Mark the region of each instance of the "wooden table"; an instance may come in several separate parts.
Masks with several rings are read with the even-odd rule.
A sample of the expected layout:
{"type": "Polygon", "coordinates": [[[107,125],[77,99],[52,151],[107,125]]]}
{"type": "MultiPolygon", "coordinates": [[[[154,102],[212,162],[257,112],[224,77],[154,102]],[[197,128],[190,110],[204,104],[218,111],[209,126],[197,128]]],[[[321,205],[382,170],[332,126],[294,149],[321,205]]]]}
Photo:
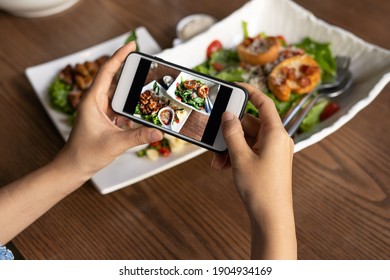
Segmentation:
{"type": "MultiPolygon", "coordinates": [[[[25,259],[248,259],[250,249],[250,231],[248,217],[235,189],[230,172],[218,172],[209,168],[212,154],[207,153],[160,174],[105,196],[99,194],[89,182],[65,199],[12,241],[25,259]]],[[[139,26],[145,26],[164,49],[170,47],[175,36],[175,25],[182,17],[194,13],[208,13],[220,20],[242,6],[245,0],[227,1],[174,1],[125,1],[81,0],[76,6],[61,14],[45,18],[31,19],[18,18],[0,12],[0,185],[4,185],[45,164],[60,150],[64,143],[36,96],[24,73],[26,67],[49,61],[112,38],[139,26]]],[[[293,182],[299,259],[390,259],[390,86],[387,86],[377,98],[351,121],[326,139],[296,154],[293,173],[293,182]]],[[[390,2],[379,0],[327,0],[301,0],[296,1],[324,20],[353,32],[365,41],[390,49],[389,25],[390,2]]]]}

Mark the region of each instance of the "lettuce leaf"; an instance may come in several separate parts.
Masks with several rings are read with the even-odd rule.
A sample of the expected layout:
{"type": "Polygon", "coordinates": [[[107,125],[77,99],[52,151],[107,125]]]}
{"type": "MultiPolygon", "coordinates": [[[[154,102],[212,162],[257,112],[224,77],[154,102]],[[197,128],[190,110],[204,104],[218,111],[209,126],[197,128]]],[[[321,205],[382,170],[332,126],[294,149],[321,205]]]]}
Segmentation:
{"type": "Polygon", "coordinates": [[[62,81],[58,78],[56,78],[49,88],[49,93],[50,103],[52,104],[53,108],[57,110],[66,114],[71,115],[74,113],[74,110],[71,106],[68,99],[68,95],[71,90],[72,86],[62,81]]]}
{"type": "Polygon", "coordinates": [[[239,64],[239,60],[237,52],[234,50],[226,49],[222,49],[215,52],[211,55],[210,59],[195,67],[192,69],[201,73],[216,77],[223,80],[230,82],[240,82],[244,81],[242,75],[244,71],[239,64]]]}
{"type": "Polygon", "coordinates": [[[323,100],[321,101],[316,103],[309,112],[305,118],[302,122],[300,129],[302,132],[306,132],[311,131],[314,127],[316,125],[321,122],[320,121],[320,116],[324,109],[327,105],[329,101],[327,100],[323,100]]]}
{"type": "Polygon", "coordinates": [[[320,67],[322,71],[322,81],[326,81],[332,79],[336,74],[336,67],[337,69],[336,61],[331,52],[329,43],[320,43],[306,36],[302,42],[294,45],[302,49],[316,60],[320,67]]]}
{"type": "Polygon", "coordinates": [[[126,44],[130,42],[135,41],[136,43],[136,51],[139,51],[139,48],[137,38],[138,40],[135,30],[131,30],[133,31],[130,31],[130,34],[125,41],[125,45],[126,44]]]}

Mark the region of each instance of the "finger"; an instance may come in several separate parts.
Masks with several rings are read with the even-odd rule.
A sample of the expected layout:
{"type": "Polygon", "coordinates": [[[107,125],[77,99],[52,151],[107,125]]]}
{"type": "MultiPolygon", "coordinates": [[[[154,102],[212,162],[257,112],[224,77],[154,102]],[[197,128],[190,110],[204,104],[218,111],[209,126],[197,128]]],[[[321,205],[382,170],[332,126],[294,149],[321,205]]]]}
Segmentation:
{"type": "Polygon", "coordinates": [[[128,55],[130,53],[135,50],[135,42],[130,42],[117,50],[106,62],[101,68],[98,73],[94,81],[91,89],[94,89],[96,92],[98,94],[102,92],[105,94],[110,88],[113,79],[116,74],[119,70],[122,64],[128,55]]]}
{"type": "Polygon", "coordinates": [[[259,90],[252,86],[247,84],[239,83],[239,84],[247,89],[249,93],[249,99],[253,104],[259,111],[260,118],[263,125],[271,127],[276,126],[283,126],[274,102],[267,96],[259,90]]]}
{"type": "MultiPolygon", "coordinates": [[[[252,147],[253,145],[256,141],[257,134],[259,130],[260,126],[260,122],[259,119],[249,114],[245,114],[241,122],[245,135],[245,139],[249,147],[252,147]]],[[[220,170],[226,169],[231,167],[230,159],[228,153],[219,154],[215,153],[210,167],[220,170]]]]}
{"type": "Polygon", "coordinates": [[[134,122],[131,120],[125,117],[118,115],[116,115],[114,124],[120,128],[124,130],[129,130],[134,128],[134,122]]]}
{"type": "Polygon", "coordinates": [[[138,128],[126,131],[122,131],[120,132],[121,136],[120,140],[122,145],[124,145],[124,149],[126,149],[140,145],[154,142],[161,141],[163,138],[163,133],[160,131],[156,129],[144,127],[140,127],[138,128]]]}
{"type": "Polygon", "coordinates": [[[229,168],[231,166],[230,162],[229,155],[228,153],[224,153],[220,154],[215,153],[211,164],[211,167],[218,170],[221,170],[229,168]]]}
{"type": "Polygon", "coordinates": [[[222,131],[224,139],[227,145],[230,157],[233,162],[241,158],[245,158],[246,155],[250,150],[246,142],[241,124],[241,123],[235,115],[229,112],[225,112],[222,116],[222,131]]]}
{"type": "Polygon", "coordinates": [[[257,135],[256,137],[252,137],[247,135],[245,135],[245,139],[247,143],[247,144],[249,147],[253,147],[257,141],[258,139],[257,135]]]}

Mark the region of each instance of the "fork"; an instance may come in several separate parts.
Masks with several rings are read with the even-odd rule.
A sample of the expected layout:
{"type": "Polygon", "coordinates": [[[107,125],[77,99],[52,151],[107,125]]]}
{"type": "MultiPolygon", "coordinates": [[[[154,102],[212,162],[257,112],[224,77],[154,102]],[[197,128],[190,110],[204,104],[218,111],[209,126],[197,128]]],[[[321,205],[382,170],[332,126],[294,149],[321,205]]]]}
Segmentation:
{"type": "Polygon", "coordinates": [[[321,84],[319,85],[310,92],[303,97],[296,106],[292,109],[284,116],[282,120],[284,127],[288,125],[294,117],[304,105],[316,92],[320,93],[325,90],[336,88],[345,81],[347,75],[349,71],[350,57],[342,56],[336,56],[335,58],[337,67],[336,72],[336,78],[330,82],[321,84]]]}
{"type": "Polygon", "coordinates": [[[351,86],[352,82],[352,75],[350,71],[348,71],[343,83],[341,84],[336,88],[332,89],[324,90],[313,97],[311,101],[309,102],[298,116],[294,123],[287,130],[290,137],[292,137],[298,129],[300,126],[302,122],[311,109],[317,102],[319,100],[322,98],[333,98],[338,96],[343,93],[351,86]]]}

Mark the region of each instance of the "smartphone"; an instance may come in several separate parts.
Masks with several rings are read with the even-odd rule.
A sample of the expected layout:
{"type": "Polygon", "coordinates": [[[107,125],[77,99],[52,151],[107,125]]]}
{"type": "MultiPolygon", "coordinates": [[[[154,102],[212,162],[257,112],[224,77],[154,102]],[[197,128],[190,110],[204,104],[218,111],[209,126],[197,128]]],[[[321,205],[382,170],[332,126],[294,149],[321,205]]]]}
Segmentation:
{"type": "Polygon", "coordinates": [[[179,138],[213,151],[220,152],[226,151],[227,147],[222,135],[221,126],[221,116],[226,110],[241,118],[248,100],[248,92],[240,86],[207,76],[178,65],[138,52],[133,52],[128,55],[124,64],[111,104],[113,110],[118,114],[122,115],[142,124],[160,129],[164,132],[175,136],[179,138]]]}

